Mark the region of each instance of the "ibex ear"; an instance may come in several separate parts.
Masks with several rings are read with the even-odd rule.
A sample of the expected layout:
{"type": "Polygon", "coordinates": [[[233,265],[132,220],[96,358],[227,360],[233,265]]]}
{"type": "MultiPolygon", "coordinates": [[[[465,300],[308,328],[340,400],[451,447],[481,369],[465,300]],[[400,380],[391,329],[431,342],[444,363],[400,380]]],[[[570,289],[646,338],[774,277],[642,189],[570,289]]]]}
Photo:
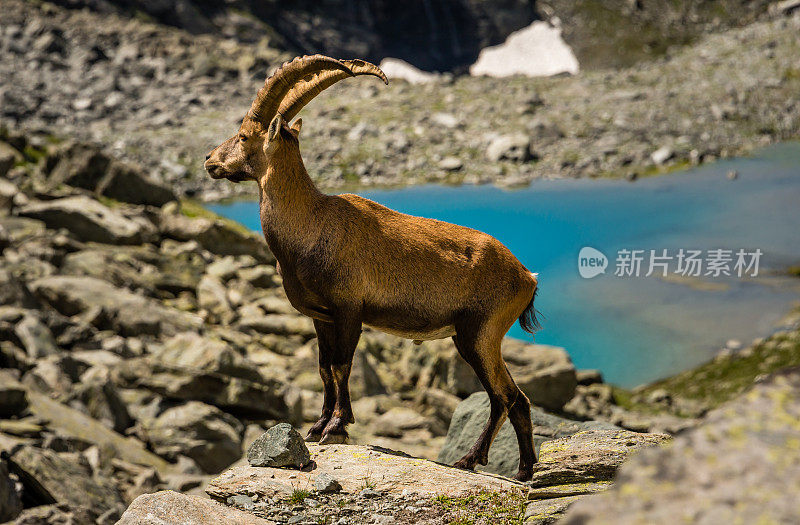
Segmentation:
{"type": "Polygon", "coordinates": [[[298,118],[291,126],[291,130],[293,130],[294,131],[296,136],[299,136],[302,126],[302,118],[298,118]]]}
{"type": "Polygon", "coordinates": [[[268,141],[274,140],[278,135],[283,124],[283,117],[279,112],[272,120],[269,126],[268,131],[268,141]]]}

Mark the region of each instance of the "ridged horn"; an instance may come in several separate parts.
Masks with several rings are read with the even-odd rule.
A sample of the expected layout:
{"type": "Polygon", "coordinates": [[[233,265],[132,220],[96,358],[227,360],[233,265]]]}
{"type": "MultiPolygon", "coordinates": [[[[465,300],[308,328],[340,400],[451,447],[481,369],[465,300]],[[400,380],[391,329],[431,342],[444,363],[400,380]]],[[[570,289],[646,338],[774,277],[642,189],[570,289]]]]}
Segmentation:
{"type": "Polygon", "coordinates": [[[265,84],[258,92],[248,113],[251,118],[267,125],[277,112],[280,104],[286,95],[301,78],[325,71],[335,71],[345,76],[353,76],[348,67],[338,60],[322,55],[312,55],[295,58],[291,61],[285,63],[266,79],[265,84]]]}
{"type": "Polygon", "coordinates": [[[279,106],[278,112],[282,114],[287,122],[296,116],[299,111],[321,92],[337,82],[350,76],[371,75],[380,79],[388,85],[388,79],[382,70],[373,64],[362,60],[340,60],[347,67],[351,74],[341,70],[328,70],[306,75],[290,89],[279,106]]]}

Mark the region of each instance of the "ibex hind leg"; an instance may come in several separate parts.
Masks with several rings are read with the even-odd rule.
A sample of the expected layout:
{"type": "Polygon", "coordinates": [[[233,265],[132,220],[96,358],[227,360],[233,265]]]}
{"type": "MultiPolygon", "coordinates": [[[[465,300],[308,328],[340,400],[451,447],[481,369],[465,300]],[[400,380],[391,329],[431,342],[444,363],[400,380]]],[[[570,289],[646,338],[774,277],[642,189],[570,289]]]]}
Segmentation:
{"type": "Polygon", "coordinates": [[[488,456],[491,444],[507,415],[515,429],[520,450],[520,467],[515,479],[522,480],[530,480],[535,459],[533,448],[529,402],[513,380],[502,358],[500,347],[501,340],[510,325],[497,323],[494,330],[487,324],[476,329],[474,322],[464,324],[453,339],[460,354],[473,369],[487,392],[490,402],[490,415],[486,426],[473,447],[468,451],[466,455],[453,465],[459,468],[472,469],[478,464],[484,465],[488,463],[488,456]]]}

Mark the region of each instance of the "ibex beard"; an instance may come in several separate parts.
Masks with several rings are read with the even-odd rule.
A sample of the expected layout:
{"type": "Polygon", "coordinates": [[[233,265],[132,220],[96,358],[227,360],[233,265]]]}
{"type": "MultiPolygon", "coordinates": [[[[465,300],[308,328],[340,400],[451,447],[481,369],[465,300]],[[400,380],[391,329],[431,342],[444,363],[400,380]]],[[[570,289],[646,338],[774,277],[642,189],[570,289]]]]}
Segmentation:
{"type": "Polygon", "coordinates": [[[261,224],[265,238],[279,265],[287,298],[298,311],[312,318],[318,338],[320,375],[324,386],[322,414],[309,431],[307,440],[338,444],[347,440],[346,424],[354,422],[348,386],[353,356],[364,324],[391,334],[418,341],[452,337],[459,353],[474,370],[491,400],[489,421],[475,444],[454,466],[466,469],[487,464],[490,444],[507,416],[516,431],[520,455],[518,480],[530,480],[535,462],[529,400],[512,379],[501,355],[501,340],[516,320],[531,334],[537,327],[533,303],[538,281],[497,239],[476,230],[431,219],[402,214],[354,194],[326,195],[317,190],[304,166],[299,150],[300,120],[288,125],[301,109],[320,92],[340,80],[357,75],[371,75],[389,83],[377,66],[361,60],[338,60],[319,55],[298,57],[277,70],[259,91],[237,134],[216,147],[206,158],[205,168],[212,178],[258,182],[261,224]]]}

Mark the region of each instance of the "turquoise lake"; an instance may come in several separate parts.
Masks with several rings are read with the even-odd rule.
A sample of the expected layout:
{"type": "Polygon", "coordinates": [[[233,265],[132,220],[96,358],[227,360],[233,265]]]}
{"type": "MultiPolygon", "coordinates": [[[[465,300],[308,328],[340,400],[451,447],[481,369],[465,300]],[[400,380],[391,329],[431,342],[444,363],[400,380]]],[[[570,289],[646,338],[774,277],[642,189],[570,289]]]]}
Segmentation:
{"type": "MultiPolygon", "coordinates": [[[[536,306],[543,314],[543,330],[536,335],[536,342],[565,347],[578,368],[599,368],[607,381],[629,388],[679,372],[709,359],[732,338],[748,344],[753,338],[768,335],[800,299],[800,279],[784,277],[781,272],[788,266],[800,263],[800,144],[790,143],[768,147],[747,158],[730,159],[687,171],[631,182],[616,180],[540,180],[523,189],[505,190],[490,186],[423,186],[394,190],[364,191],[359,194],[402,212],[461,224],[489,233],[505,244],[530,270],[539,273],[540,285],[536,306]],[[588,245],[607,256],[606,272],[591,278],[580,277],[578,253],[588,245]],[[640,275],[615,276],[621,250],[643,250],[640,275]],[[701,276],[681,276],[677,257],[680,250],[700,250],[701,276]],[[661,265],[647,278],[651,250],[674,259],[665,262],[669,276],[663,278],[661,265]],[[745,262],[754,263],[752,253],[761,250],[756,276],[753,265],[738,278],[736,265],[738,251],[744,250],[745,262]],[[733,275],[716,275],[709,262],[714,259],[733,275]],[[712,250],[730,250],[731,261],[725,263],[727,252],[716,253],[712,250]],[[731,181],[726,174],[735,169],[739,176],[731,181]]],[[[257,202],[209,205],[212,210],[260,232],[257,202]]],[[[508,335],[531,341],[531,337],[515,325],[508,335]]]]}

